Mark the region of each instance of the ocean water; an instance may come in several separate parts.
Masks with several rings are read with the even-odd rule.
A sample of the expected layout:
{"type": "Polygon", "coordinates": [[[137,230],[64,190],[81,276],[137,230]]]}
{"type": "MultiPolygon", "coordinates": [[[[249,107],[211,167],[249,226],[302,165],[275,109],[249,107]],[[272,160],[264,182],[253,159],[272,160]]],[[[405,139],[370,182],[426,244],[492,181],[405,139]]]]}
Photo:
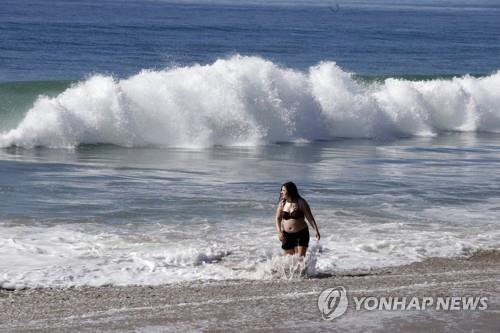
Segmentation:
{"type": "Polygon", "coordinates": [[[323,237],[319,242],[312,240],[308,256],[308,275],[313,276],[410,263],[430,257],[454,257],[500,247],[500,170],[500,5],[494,1],[337,2],[260,2],[78,1],[6,1],[0,15],[0,287],[103,285],[149,285],[197,280],[264,279],[289,278],[274,227],[274,211],[282,182],[294,180],[311,206],[323,237]]]}

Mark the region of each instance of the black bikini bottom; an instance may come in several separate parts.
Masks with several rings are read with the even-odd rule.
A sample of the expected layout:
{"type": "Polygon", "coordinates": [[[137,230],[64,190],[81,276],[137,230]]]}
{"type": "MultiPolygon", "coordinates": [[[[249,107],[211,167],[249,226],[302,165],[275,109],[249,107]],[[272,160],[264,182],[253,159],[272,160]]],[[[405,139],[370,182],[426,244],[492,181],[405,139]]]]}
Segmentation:
{"type": "Polygon", "coordinates": [[[309,239],[310,238],[309,231],[308,227],[305,228],[297,232],[291,233],[283,231],[284,236],[284,240],[282,242],[282,249],[287,250],[293,249],[297,246],[308,247],[309,239]]]}

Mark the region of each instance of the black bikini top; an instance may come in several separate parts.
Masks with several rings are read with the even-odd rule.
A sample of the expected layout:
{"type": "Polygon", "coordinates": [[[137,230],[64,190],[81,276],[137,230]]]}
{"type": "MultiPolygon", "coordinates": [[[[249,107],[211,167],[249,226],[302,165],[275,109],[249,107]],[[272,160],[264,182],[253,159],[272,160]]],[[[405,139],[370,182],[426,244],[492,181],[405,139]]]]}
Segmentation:
{"type": "Polygon", "coordinates": [[[302,211],[297,208],[292,211],[293,212],[282,211],[282,215],[283,219],[287,220],[292,219],[297,219],[304,218],[304,212],[302,211]]]}
{"type": "Polygon", "coordinates": [[[299,219],[304,217],[304,213],[300,210],[296,209],[290,213],[290,212],[283,211],[282,217],[286,220],[293,219],[299,219]]]}

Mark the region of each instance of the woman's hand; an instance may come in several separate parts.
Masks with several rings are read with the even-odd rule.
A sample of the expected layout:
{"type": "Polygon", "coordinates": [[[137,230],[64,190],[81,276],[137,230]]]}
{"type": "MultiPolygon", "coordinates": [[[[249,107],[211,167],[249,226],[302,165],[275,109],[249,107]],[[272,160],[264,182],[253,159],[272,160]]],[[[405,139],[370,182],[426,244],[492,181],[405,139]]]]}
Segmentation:
{"type": "Polygon", "coordinates": [[[318,242],[320,239],[320,235],[319,231],[316,230],[315,234],[315,238],[318,242]]]}
{"type": "Polygon", "coordinates": [[[280,233],[279,231],[278,237],[280,241],[283,241],[284,239],[284,235],[282,231],[280,233]]]}

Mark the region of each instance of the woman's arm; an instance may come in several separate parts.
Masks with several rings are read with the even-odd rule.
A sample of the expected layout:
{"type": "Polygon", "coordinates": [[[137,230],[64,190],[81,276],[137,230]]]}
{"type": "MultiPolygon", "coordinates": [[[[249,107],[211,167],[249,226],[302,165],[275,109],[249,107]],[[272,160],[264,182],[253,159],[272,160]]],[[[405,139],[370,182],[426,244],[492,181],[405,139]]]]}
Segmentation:
{"type": "Polygon", "coordinates": [[[283,240],[283,235],[281,226],[282,216],[281,211],[282,213],[282,202],[280,202],[276,210],[276,214],[275,218],[277,233],[278,231],[278,236],[281,241],[283,240]]]}
{"type": "Polygon", "coordinates": [[[304,212],[305,216],[311,225],[313,229],[315,232],[315,237],[318,241],[320,239],[320,235],[316,222],[309,206],[306,200],[302,199],[301,201],[302,207],[303,205],[302,209],[304,212]]]}

